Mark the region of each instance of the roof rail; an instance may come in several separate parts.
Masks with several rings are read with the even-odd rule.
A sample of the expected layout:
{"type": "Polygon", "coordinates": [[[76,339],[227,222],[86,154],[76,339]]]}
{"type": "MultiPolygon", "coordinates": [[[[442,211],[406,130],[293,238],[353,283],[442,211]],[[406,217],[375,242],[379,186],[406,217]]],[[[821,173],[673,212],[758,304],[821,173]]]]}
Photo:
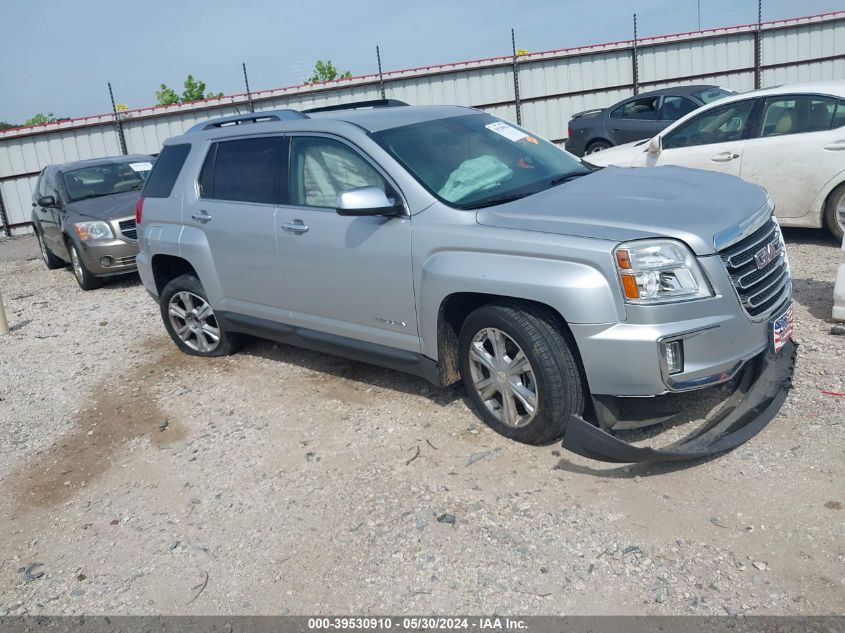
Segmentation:
{"type": "Polygon", "coordinates": [[[352,109],[376,108],[406,106],[410,105],[398,99],[380,99],[378,100],[372,100],[352,102],[327,106],[319,107],[303,110],[304,113],[314,113],[343,110],[352,109]]]}
{"type": "Polygon", "coordinates": [[[281,110],[259,112],[242,114],[216,118],[203,121],[191,127],[186,133],[195,132],[230,126],[262,122],[305,119],[309,118],[306,114],[292,109],[285,109],[281,110]]]}

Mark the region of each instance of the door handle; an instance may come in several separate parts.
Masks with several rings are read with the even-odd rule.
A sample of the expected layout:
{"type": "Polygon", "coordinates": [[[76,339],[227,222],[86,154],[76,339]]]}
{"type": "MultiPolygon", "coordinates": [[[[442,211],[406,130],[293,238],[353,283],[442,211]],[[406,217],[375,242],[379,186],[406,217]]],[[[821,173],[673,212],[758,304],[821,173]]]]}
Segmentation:
{"type": "Polygon", "coordinates": [[[310,228],[301,221],[297,219],[292,222],[282,224],[281,227],[286,231],[292,233],[301,234],[307,232],[310,228]]]}
{"type": "Polygon", "coordinates": [[[191,215],[191,218],[198,222],[204,224],[208,222],[212,219],[210,215],[204,209],[198,212],[191,215]]]}
{"type": "Polygon", "coordinates": [[[710,158],[711,161],[716,162],[728,162],[735,159],[739,157],[739,154],[732,152],[727,151],[715,155],[710,158]]]}
{"type": "Polygon", "coordinates": [[[841,151],[845,150],[845,140],[838,140],[827,144],[822,147],[826,150],[835,151],[841,151]]]}

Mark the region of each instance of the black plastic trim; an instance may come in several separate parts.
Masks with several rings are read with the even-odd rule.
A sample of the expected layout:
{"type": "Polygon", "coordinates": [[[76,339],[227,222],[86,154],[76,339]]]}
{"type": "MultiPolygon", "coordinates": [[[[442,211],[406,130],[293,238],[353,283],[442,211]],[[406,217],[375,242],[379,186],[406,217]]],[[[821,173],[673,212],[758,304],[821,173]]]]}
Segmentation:
{"type": "Polygon", "coordinates": [[[216,316],[224,330],[246,334],[293,345],[419,376],[438,386],[442,385],[437,362],[421,354],[306,328],[235,313],[217,311],[216,316]]]}

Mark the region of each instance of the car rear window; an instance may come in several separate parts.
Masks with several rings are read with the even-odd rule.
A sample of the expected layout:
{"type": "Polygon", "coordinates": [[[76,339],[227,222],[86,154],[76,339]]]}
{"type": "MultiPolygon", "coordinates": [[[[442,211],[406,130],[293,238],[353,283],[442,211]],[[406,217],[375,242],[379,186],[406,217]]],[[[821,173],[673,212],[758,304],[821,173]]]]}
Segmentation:
{"type": "Polygon", "coordinates": [[[177,178],[190,150],[190,144],[166,145],[155,162],[151,173],[143,189],[142,196],[146,198],[165,198],[170,196],[177,178]]]}

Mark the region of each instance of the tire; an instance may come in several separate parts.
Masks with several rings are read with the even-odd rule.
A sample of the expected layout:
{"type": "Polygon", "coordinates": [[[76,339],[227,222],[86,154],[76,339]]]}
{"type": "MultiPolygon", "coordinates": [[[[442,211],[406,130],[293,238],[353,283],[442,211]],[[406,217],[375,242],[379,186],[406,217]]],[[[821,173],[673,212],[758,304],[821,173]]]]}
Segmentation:
{"type": "Polygon", "coordinates": [[[165,327],[178,348],[186,354],[208,357],[217,357],[229,355],[236,351],[237,343],[236,335],[225,332],[217,320],[207,300],[207,296],[198,278],[192,274],[184,274],[170,281],[163,289],[160,300],[160,308],[165,327]]]}
{"type": "Polygon", "coordinates": [[[603,150],[608,149],[613,146],[609,142],[602,140],[596,140],[588,144],[585,151],[585,155],[592,154],[603,150]]]}
{"type": "Polygon", "coordinates": [[[54,255],[49,249],[44,241],[42,232],[39,226],[36,224],[35,231],[36,237],[38,241],[41,254],[46,267],[49,270],[54,270],[62,267],[66,265],[64,261],[54,255]]]}
{"type": "Polygon", "coordinates": [[[836,188],[829,196],[825,206],[824,221],[829,231],[839,243],[842,243],[845,232],[845,182],[836,188]]]}
{"type": "Polygon", "coordinates": [[[68,240],[68,248],[70,255],[72,268],[76,279],[81,289],[87,291],[97,289],[102,286],[102,280],[94,275],[86,268],[77,246],[72,240],[68,240]]]}
{"type": "Polygon", "coordinates": [[[571,415],[583,413],[586,390],[574,354],[574,340],[570,344],[550,310],[518,303],[495,303],[480,307],[468,316],[462,327],[459,339],[459,354],[460,372],[468,394],[479,415],[490,428],[507,437],[526,444],[541,445],[550,443],[563,435],[571,415]],[[504,341],[505,354],[495,352],[504,341]],[[498,339],[498,331],[504,338],[498,339]]]}

